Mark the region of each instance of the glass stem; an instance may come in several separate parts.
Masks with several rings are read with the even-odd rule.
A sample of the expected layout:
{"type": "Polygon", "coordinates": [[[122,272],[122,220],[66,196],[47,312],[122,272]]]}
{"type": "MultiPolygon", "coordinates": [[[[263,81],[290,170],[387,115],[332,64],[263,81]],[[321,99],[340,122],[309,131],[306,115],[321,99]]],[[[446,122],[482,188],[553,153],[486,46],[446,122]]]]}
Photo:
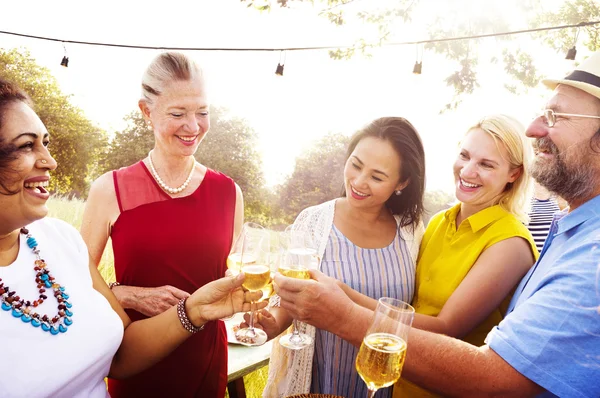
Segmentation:
{"type": "Polygon", "coordinates": [[[251,331],[251,333],[254,333],[254,316],[253,307],[254,301],[251,301],[250,306],[250,314],[249,327],[249,331],[251,331]]]}
{"type": "Polygon", "coordinates": [[[298,329],[296,319],[293,319],[293,325],[292,336],[290,337],[290,341],[294,341],[297,342],[301,340],[302,338],[298,329]]]}
{"type": "Polygon", "coordinates": [[[376,392],[377,392],[377,390],[373,390],[369,388],[368,387],[367,398],[372,398],[374,397],[376,392]]]}

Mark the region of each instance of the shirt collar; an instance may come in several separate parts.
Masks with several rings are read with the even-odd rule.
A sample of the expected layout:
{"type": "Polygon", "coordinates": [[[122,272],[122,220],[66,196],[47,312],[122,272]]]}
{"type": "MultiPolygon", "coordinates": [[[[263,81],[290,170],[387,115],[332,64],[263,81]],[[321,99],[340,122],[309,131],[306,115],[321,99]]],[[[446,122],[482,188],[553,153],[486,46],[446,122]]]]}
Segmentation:
{"type": "Polygon", "coordinates": [[[570,212],[566,209],[557,214],[556,221],[557,219],[557,235],[568,231],[574,228],[593,217],[597,217],[600,216],[600,195],[599,195],[589,200],[574,210],[570,212]]]}
{"type": "MultiPolygon", "coordinates": [[[[463,221],[463,223],[467,222],[471,227],[473,232],[476,232],[495,221],[504,217],[509,213],[499,205],[494,205],[478,212],[472,215],[463,221]]],[[[461,204],[459,203],[446,211],[445,218],[452,223],[456,223],[456,217],[460,209],[461,204]]]]}

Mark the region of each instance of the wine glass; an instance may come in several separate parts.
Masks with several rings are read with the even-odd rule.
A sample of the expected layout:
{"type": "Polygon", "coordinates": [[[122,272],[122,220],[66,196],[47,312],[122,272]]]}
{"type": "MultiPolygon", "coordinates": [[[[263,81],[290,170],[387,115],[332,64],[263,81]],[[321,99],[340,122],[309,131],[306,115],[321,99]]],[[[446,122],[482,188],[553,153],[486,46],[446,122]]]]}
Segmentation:
{"type": "Polygon", "coordinates": [[[414,308],[403,301],[387,297],[379,298],[373,319],[359,350],[356,360],[356,370],[367,386],[368,390],[367,398],[373,398],[378,389],[387,387],[395,383],[400,377],[406,353],[407,340],[414,316],[414,308]]]}
{"type": "MultiPolygon", "coordinates": [[[[310,269],[314,269],[318,267],[318,260],[316,246],[308,232],[295,230],[293,226],[287,228],[285,232],[287,240],[288,247],[279,267],[278,272],[285,276],[300,279],[310,279],[310,269]]],[[[281,337],[279,341],[282,346],[289,349],[296,350],[302,349],[312,344],[313,340],[311,336],[299,332],[297,322],[294,318],[293,322],[292,333],[281,337]]]]}
{"type": "MultiPolygon", "coordinates": [[[[261,231],[265,231],[263,227],[258,224],[248,222],[243,224],[242,228],[233,245],[232,246],[231,251],[227,258],[226,263],[228,270],[226,274],[236,276],[241,272],[242,264],[242,250],[244,242],[244,237],[248,234],[252,235],[258,233],[261,231]]],[[[244,257],[244,261],[251,263],[255,261],[249,253],[248,255],[244,257]]],[[[222,321],[226,321],[231,319],[235,316],[233,315],[227,317],[221,318],[222,321]]]]}
{"type": "MultiPolygon", "coordinates": [[[[244,225],[243,235],[243,242],[241,247],[240,264],[240,269],[245,275],[245,279],[242,286],[246,289],[252,292],[259,291],[267,286],[271,281],[271,272],[269,264],[270,244],[270,237],[268,231],[258,224],[253,224],[249,223],[244,225]]],[[[265,343],[267,339],[267,335],[263,330],[254,328],[254,312],[252,308],[254,301],[251,301],[250,319],[248,328],[239,329],[236,333],[236,338],[241,344],[249,346],[261,345],[265,343]]]]}

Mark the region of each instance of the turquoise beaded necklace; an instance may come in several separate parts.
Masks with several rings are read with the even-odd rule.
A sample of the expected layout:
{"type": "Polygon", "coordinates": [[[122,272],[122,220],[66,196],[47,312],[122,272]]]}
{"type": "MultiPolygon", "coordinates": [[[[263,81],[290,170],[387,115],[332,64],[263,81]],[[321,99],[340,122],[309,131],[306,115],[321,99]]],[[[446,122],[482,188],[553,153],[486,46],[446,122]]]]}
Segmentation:
{"type": "Polygon", "coordinates": [[[21,298],[6,285],[0,277],[0,301],[2,310],[12,313],[12,316],[45,332],[49,332],[53,335],[66,332],[68,328],[73,322],[71,318],[73,314],[71,310],[72,304],[68,301],[69,295],[65,293],[65,288],[58,284],[54,279],[46,265],[45,261],[41,258],[37,243],[26,228],[22,228],[20,231],[27,239],[26,243],[36,256],[34,270],[36,274],[35,280],[37,284],[39,295],[38,299],[32,302],[21,298]],[[46,290],[51,288],[54,292],[54,296],[58,302],[58,314],[52,318],[47,315],[40,315],[34,310],[48,298],[45,294],[46,290]]]}

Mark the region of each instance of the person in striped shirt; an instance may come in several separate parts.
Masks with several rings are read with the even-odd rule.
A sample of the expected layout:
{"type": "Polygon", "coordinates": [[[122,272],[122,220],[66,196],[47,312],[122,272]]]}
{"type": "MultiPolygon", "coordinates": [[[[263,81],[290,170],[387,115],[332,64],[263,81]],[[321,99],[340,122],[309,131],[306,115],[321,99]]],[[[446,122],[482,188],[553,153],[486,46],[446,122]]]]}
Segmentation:
{"type": "MultiPolygon", "coordinates": [[[[341,281],[367,296],[374,298],[386,296],[410,302],[414,292],[416,259],[420,242],[424,229],[422,219],[425,172],[424,149],[417,131],[406,119],[399,117],[387,117],[375,120],[357,133],[350,142],[344,172],[343,197],[303,210],[294,223],[294,229],[309,232],[318,246],[317,253],[320,259],[320,270],[327,275],[341,281]]],[[[301,350],[293,351],[282,347],[275,341],[271,358],[268,381],[263,396],[269,398],[309,392],[351,397],[365,397],[368,389],[355,370],[353,363],[359,348],[329,332],[299,322],[299,331],[314,336],[314,344],[301,350]]],[[[259,313],[258,322],[271,339],[289,327],[292,319],[283,308],[274,307],[270,314],[266,311],[259,313]]],[[[378,392],[377,397],[391,397],[391,387],[378,392]]]]}
{"type": "Polygon", "coordinates": [[[560,211],[561,209],[555,196],[537,182],[534,183],[534,194],[531,200],[531,208],[529,214],[529,219],[528,228],[532,235],[536,244],[537,250],[541,253],[543,247],[550,229],[554,214],[560,211]]]}

